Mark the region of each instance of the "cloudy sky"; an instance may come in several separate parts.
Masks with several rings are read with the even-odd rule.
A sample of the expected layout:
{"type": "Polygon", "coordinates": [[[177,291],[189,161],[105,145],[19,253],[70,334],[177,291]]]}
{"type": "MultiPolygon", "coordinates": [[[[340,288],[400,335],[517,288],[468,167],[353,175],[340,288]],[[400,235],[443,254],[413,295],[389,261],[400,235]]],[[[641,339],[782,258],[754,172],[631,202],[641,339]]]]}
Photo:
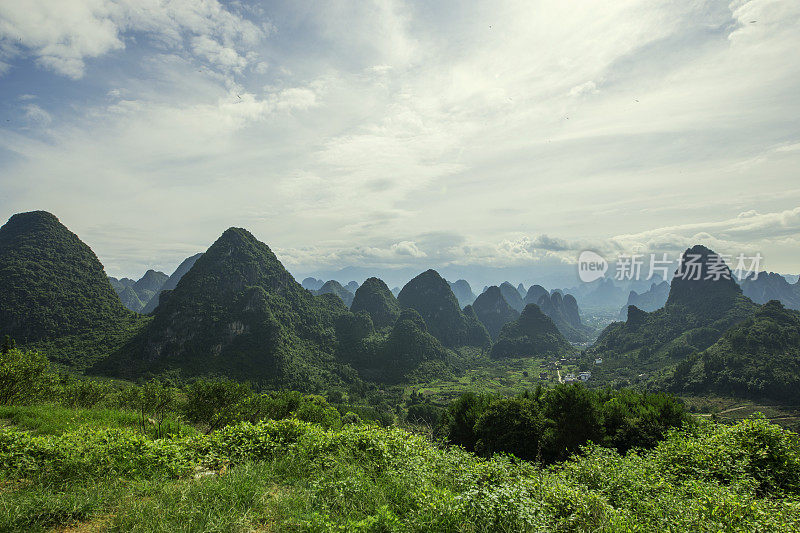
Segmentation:
{"type": "Polygon", "coordinates": [[[800,3],[795,0],[700,0],[403,2],[388,0],[341,2],[273,2],[181,0],[0,0],[0,218],[37,208],[51,211],[93,248],[111,275],[139,276],[149,266],[170,272],[184,257],[206,248],[227,226],[244,226],[272,247],[293,273],[304,274],[353,266],[372,268],[450,266],[530,268],[573,259],[586,247],[611,256],[620,252],[681,249],[698,241],[727,254],[762,252],[769,270],[800,272],[800,3]]]}

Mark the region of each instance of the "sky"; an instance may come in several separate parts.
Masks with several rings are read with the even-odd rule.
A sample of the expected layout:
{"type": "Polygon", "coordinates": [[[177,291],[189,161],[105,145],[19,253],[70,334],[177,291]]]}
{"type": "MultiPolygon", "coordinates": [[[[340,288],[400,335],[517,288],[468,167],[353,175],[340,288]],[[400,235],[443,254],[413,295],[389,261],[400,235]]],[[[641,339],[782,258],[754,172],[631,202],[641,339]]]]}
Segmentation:
{"type": "Polygon", "coordinates": [[[296,276],[347,269],[408,272],[430,268],[491,272],[510,269],[531,280],[553,268],[572,268],[579,252],[590,248],[611,260],[623,252],[677,252],[699,242],[723,254],[762,254],[766,270],[800,273],[800,3],[795,0],[701,0],[400,2],[392,0],[266,2],[197,0],[0,0],[0,220],[33,209],[49,210],[93,248],[110,275],[138,277],[149,267],[170,273],[182,259],[208,247],[228,226],[244,227],[270,246],[296,276]]]}

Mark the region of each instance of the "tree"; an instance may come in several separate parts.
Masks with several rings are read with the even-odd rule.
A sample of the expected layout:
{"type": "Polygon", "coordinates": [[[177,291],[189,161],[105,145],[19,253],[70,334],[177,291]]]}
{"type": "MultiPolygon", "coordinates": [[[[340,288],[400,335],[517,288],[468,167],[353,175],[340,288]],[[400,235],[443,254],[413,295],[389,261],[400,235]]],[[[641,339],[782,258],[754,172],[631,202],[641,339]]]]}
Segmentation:
{"type": "Polygon", "coordinates": [[[582,384],[557,385],[546,394],[544,414],[547,419],[547,426],[543,438],[543,458],[548,461],[556,461],[565,459],[570,455],[578,451],[580,446],[584,445],[590,441],[599,442],[603,435],[602,417],[596,396],[582,384]]]}
{"type": "Polygon", "coordinates": [[[532,460],[539,459],[541,440],[545,424],[544,417],[537,402],[533,399],[525,396],[501,399],[494,402],[485,410],[478,420],[475,426],[475,433],[477,438],[476,451],[486,457],[499,452],[510,453],[522,459],[532,460]]]}
{"type": "Polygon", "coordinates": [[[7,351],[5,343],[3,349],[0,353],[0,404],[4,405],[31,402],[41,397],[48,388],[51,381],[51,375],[49,371],[49,362],[45,356],[35,351],[25,351],[10,347],[7,351]]]}
{"type": "Polygon", "coordinates": [[[174,404],[176,400],[176,393],[175,389],[158,380],[151,380],[144,384],[139,391],[139,402],[140,422],[144,431],[149,423],[156,426],[156,438],[160,438],[164,436],[163,431],[163,423],[166,415],[174,404]],[[152,418],[147,417],[152,414],[152,418]]]}
{"type": "Polygon", "coordinates": [[[451,404],[443,417],[443,423],[446,427],[450,443],[463,446],[467,450],[474,451],[477,438],[475,431],[475,425],[483,412],[491,402],[491,396],[469,392],[463,394],[451,404]]]}
{"type": "Polygon", "coordinates": [[[438,422],[442,414],[442,409],[426,401],[424,402],[415,403],[409,406],[406,418],[410,423],[423,424],[430,426],[435,426],[438,422]]]}
{"type": "Polygon", "coordinates": [[[191,422],[205,425],[211,431],[219,428],[229,423],[232,414],[231,409],[252,394],[249,384],[237,382],[227,379],[212,380],[198,379],[187,388],[187,401],[185,407],[186,416],[191,422]]]}

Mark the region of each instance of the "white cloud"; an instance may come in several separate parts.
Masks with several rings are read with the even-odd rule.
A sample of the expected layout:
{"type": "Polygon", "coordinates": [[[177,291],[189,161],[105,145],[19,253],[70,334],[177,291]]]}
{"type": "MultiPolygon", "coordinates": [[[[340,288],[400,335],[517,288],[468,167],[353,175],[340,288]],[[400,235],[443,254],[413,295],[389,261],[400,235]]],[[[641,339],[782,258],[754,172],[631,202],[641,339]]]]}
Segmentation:
{"type": "MultiPolygon", "coordinates": [[[[296,264],[517,264],[569,260],[581,246],[612,253],[634,246],[680,249],[701,239],[723,248],[760,247],[787,270],[798,261],[793,248],[800,162],[800,63],[788,60],[800,46],[800,4],[786,0],[651,2],[483,1],[448,5],[380,0],[351,3],[296,2],[258,6],[214,1],[86,0],[59,3],[50,13],[42,0],[31,0],[30,9],[0,6],[0,34],[16,46],[0,59],[19,63],[29,56],[98,90],[98,98],[40,94],[37,102],[59,118],[47,128],[0,131],[0,146],[17,154],[0,179],[24,175],[27,184],[8,193],[7,211],[46,207],[74,221],[75,231],[92,227],[89,221],[115,219],[127,227],[140,226],[152,250],[207,245],[230,224],[248,227],[296,264]],[[92,57],[103,57],[109,72],[86,69],[92,57]],[[420,236],[434,232],[461,238],[427,241],[420,236]],[[93,213],[75,206],[97,205],[93,213]]],[[[97,233],[97,252],[109,260],[134,255],[107,235],[97,233]]]]}
{"type": "Polygon", "coordinates": [[[163,44],[180,48],[184,35],[192,37],[192,49],[198,56],[227,69],[240,69],[247,63],[235,47],[255,44],[267,31],[228,11],[216,0],[201,0],[194,2],[178,0],[75,0],[54,2],[50,0],[27,0],[23,2],[0,2],[0,37],[14,44],[8,55],[31,54],[38,64],[70,78],[78,79],[84,75],[86,60],[99,57],[125,48],[128,32],[140,32],[151,36],[163,44]]]}
{"type": "Polygon", "coordinates": [[[569,94],[571,96],[581,96],[589,94],[597,94],[599,91],[597,85],[594,81],[588,81],[570,89],[569,94]]]}
{"type": "Polygon", "coordinates": [[[208,61],[225,69],[240,72],[247,64],[246,58],[241,55],[232,47],[227,47],[212,39],[204,35],[192,38],[192,47],[195,54],[206,59],[208,61]]]}
{"type": "Polygon", "coordinates": [[[52,118],[50,114],[39,106],[35,104],[27,104],[23,106],[26,119],[32,123],[39,125],[47,125],[52,122],[52,118]]]}
{"type": "Polygon", "coordinates": [[[399,255],[403,256],[405,255],[417,258],[426,257],[427,255],[417,247],[416,243],[412,241],[401,241],[401,242],[393,244],[390,249],[393,253],[399,255]]]}

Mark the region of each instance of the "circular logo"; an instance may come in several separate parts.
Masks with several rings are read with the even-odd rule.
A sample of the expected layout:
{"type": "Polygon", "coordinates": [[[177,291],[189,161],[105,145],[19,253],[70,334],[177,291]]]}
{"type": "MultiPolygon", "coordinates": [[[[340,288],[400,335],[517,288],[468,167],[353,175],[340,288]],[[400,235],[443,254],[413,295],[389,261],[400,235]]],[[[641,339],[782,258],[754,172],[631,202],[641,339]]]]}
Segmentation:
{"type": "Polygon", "coordinates": [[[578,262],[578,273],[581,281],[588,283],[604,277],[608,269],[608,263],[602,256],[592,251],[584,251],[579,255],[578,262]]]}

